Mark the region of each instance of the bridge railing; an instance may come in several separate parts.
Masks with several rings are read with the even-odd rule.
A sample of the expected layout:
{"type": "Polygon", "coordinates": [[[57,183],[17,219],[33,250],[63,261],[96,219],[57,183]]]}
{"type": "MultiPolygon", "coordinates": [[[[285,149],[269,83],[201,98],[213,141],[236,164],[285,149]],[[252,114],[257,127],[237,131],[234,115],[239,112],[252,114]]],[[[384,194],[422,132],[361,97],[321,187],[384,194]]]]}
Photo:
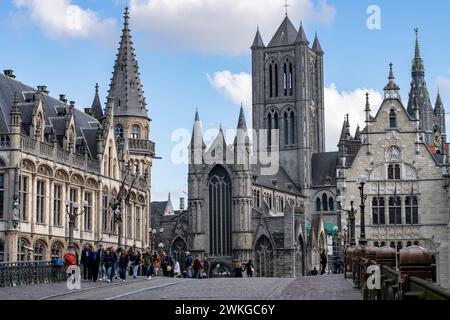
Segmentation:
{"type": "Polygon", "coordinates": [[[0,263],[0,287],[8,287],[32,284],[59,282],[66,281],[67,277],[63,267],[57,266],[53,262],[39,261],[29,261],[27,262],[16,262],[0,263]]]}

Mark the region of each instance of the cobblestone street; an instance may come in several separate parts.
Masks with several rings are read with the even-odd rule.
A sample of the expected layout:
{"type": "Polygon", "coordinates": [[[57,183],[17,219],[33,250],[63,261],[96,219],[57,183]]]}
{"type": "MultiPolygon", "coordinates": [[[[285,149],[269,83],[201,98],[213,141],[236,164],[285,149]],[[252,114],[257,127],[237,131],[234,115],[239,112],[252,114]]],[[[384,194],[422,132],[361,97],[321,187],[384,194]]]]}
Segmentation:
{"type": "Polygon", "coordinates": [[[240,279],[228,278],[201,280],[161,278],[155,278],[151,280],[130,280],[124,283],[118,281],[111,284],[82,282],[82,290],[71,291],[67,289],[65,283],[38,285],[10,288],[0,288],[0,300],[7,300],[142,300],[265,300],[269,299],[278,300],[361,300],[360,293],[352,289],[350,282],[346,281],[342,275],[325,275],[327,276],[308,277],[296,279],[262,278],[244,278],[240,279]]]}

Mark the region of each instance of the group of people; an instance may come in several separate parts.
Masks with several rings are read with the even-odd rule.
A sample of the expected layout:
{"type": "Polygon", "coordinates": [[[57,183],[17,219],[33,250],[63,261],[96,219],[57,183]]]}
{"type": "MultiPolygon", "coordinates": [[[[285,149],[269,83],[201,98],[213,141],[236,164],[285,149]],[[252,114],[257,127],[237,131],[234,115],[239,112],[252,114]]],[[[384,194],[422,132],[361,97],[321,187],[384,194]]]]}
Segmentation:
{"type": "MultiPolygon", "coordinates": [[[[344,267],[344,263],[342,259],[338,257],[334,257],[333,266],[333,270],[329,270],[330,272],[333,271],[334,274],[339,274],[343,273],[344,267]]],[[[326,254],[323,250],[320,256],[320,265],[321,269],[320,271],[320,275],[322,275],[326,274],[328,265],[328,259],[326,254]]],[[[310,276],[317,276],[319,273],[315,266],[310,272],[310,276]]]]}

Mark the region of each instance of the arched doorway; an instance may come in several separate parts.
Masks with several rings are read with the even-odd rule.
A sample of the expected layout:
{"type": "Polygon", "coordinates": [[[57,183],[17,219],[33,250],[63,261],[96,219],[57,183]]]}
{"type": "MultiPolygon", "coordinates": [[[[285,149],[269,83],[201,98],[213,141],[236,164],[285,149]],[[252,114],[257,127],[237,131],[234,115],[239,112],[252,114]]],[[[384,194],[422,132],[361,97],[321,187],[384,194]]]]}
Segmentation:
{"type": "Polygon", "coordinates": [[[296,277],[306,276],[306,264],[305,253],[306,253],[302,236],[300,236],[297,241],[296,263],[295,274],[296,277]]]}
{"type": "Polygon", "coordinates": [[[267,237],[263,235],[258,240],[255,245],[256,263],[255,265],[256,269],[256,275],[259,277],[273,277],[273,248],[271,242],[267,237]]]}
{"type": "Polygon", "coordinates": [[[186,243],[181,237],[177,237],[173,243],[170,250],[171,250],[171,254],[174,260],[179,262],[181,271],[182,273],[185,269],[185,262],[187,247],[186,243]]]}

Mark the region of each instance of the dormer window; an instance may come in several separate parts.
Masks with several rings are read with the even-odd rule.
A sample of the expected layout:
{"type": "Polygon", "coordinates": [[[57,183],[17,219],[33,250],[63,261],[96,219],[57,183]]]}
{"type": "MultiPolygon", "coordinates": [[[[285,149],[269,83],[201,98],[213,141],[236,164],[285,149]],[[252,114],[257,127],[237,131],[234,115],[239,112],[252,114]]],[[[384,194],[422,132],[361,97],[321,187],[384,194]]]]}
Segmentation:
{"type": "Polygon", "coordinates": [[[397,128],[397,115],[395,110],[393,109],[391,109],[389,114],[389,118],[390,128],[397,128]]]}

